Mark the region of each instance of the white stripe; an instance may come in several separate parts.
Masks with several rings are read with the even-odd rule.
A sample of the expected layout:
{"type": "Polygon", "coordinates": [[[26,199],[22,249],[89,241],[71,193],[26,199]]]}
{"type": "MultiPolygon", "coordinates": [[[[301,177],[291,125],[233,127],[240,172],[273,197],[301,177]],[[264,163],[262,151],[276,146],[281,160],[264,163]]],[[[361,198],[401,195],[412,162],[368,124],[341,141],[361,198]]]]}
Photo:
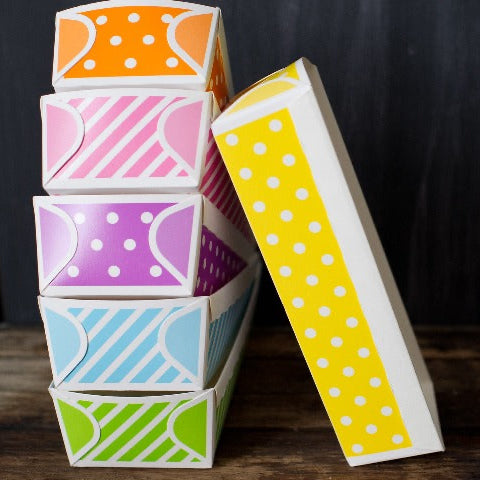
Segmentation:
{"type": "MultiPolygon", "coordinates": [[[[208,197],[211,202],[213,202],[213,200],[211,200],[213,196],[219,188],[219,187],[222,183],[223,178],[224,180],[225,175],[227,175],[229,174],[224,171],[223,171],[216,180],[216,183],[213,189],[209,192],[208,197]]],[[[216,201],[220,198],[221,195],[218,195],[216,201]]]]}
{"type": "Polygon", "coordinates": [[[142,452],[141,457],[136,461],[144,461],[145,458],[149,456],[151,452],[152,452],[159,446],[168,438],[169,438],[168,433],[169,432],[165,432],[153,442],[151,443],[149,447],[142,452]]]}
{"type": "Polygon", "coordinates": [[[151,175],[168,157],[169,156],[167,152],[163,151],[157,158],[150,163],[144,171],[140,173],[138,177],[141,178],[147,177],[151,175]]]}
{"type": "Polygon", "coordinates": [[[93,116],[88,119],[84,126],[85,128],[85,133],[88,133],[99,120],[113,107],[114,107],[121,98],[119,97],[114,97],[107,100],[102,106],[102,107],[97,110],[93,116]]]}
{"type": "MultiPolygon", "coordinates": [[[[169,100],[164,98],[160,103],[151,110],[127,132],[123,138],[117,142],[114,146],[92,170],[88,174],[86,178],[92,178],[97,176],[105,166],[109,164],[114,157],[142,130],[146,127],[148,123],[154,119],[165,107],[169,100]]],[[[154,137],[158,138],[155,131],[154,137]]],[[[149,99],[146,97],[145,101],[149,99]]]]}
{"type": "MultiPolygon", "coordinates": [[[[207,190],[214,179],[216,175],[221,168],[222,166],[222,162],[219,162],[214,170],[207,183],[202,188],[202,192],[204,192],[207,190]]],[[[207,171],[206,173],[208,173],[207,171]]]]}
{"type": "MultiPolygon", "coordinates": [[[[98,422],[100,427],[101,428],[102,428],[111,421],[111,419],[115,417],[125,406],[124,404],[120,404],[115,407],[103,418],[98,422]]],[[[98,407],[104,404],[97,405],[98,407]]]]}
{"type": "MultiPolygon", "coordinates": [[[[149,324],[145,329],[141,331],[137,337],[131,341],[127,348],[122,351],[122,355],[116,358],[96,381],[95,383],[102,383],[118,368],[120,364],[124,362],[129,356],[145,339],[151,332],[157,328],[160,323],[162,323],[166,315],[170,314],[170,310],[164,309],[168,311],[166,313],[160,312],[149,324]]],[[[146,312],[143,310],[142,314],[146,312]]]]}
{"type": "Polygon", "coordinates": [[[117,312],[113,310],[108,310],[101,319],[97,321],[97,322],[90,332],[88,334],[88,341],[90,342],[105,326],[113,317],[117,312]]]}
{"type": "Polygon", "coordinates": [[[122,382],[128,383],[160,352],[158,345],[159,344],[155,344],[146,354],[140,362],[138,362],[136,366],[130,372],[127,376],[125,376],[122,382]]]}
{"type": "Polygon", "coordinates": [[[84,308],[82,312],[77,316],[76,315],[75,320],[81,323],[83,323],[86,319],[94,310],[95,309],[88,308],[84,308]]]}
{"type": "Polygon", "coordinates": [[[169,362],[165,361],[165,363],[149,377],[146,381],[148,383],[156,382],[159,378],[160,379],[163,374],[172,366],[169,362]]]}
{"type": "Polygon", "coordinates": [[[133,102],[118,115],[101,134],[97,136],[93,142],[78,156],[77,156],[73,162],[70,162],[63,172],[63,177],[68,177],[76,171],[90,156],[113,132],[119,126],[145,101],[145,98],[136,98],[133,102]]]}
{"type": "Polygon", "coordinates": [[[179,173],[183,170],[183,167],[177,164],[166,176],[167,177],[172,177],[170,178],[177,177],[179,173]]]}
{"type": "MultiPolygon", "coordinates": [[[[170,413],[174,408],[177,404],[171,404],[162,410],[157,417],[156,417],[148,424],[137,434],[123,447],[113,456],[110,459],[110,461],[117,461],[121,457],[133,447],[140,441],[150,432],[162,422],[170,413]]],[[[143,454],[144,452],[139,453],[143,454]]]]}
{"type": "MultiPolygon", "coordinates": [[[[137,320],[141,314],[141,311],[136,314],[132,314],[126,319],[122,325],[118,327],[115,331],[102,346],[95,353],[80,369],[71,379],[72,382],[80,382],[80,377],[88,373],[88,372],[96,363],[120,338],[133,324],[137,320]]],[[[114,312],[118,314],[118,311],[114,312]]]]}
{"type": "MultiPolygon", "coordinates": [[[[211,168],[212,162],[213,164],[220,155],[219,151],[217,149],[213,155],[212,155],[208,161],[208,166],[206,161],[207,168],[207,171],[211,168]]],[[[224,160],[220,159],[221,162],[224,162],[222,161],[224,160]]]]}
{"type": "Polygon", "coordinates": [[[159,463],[166,461],[174,455],[179,451],[181,450],[181,447],[180,447],[176,445],[173,447],[167,452],[159,459],[158,460],[159,463]]]}
{"type": "Polygon", "coordinates": [[[123,177],[146,152],[157,142],[158,142],[158,138],[156,134],[154,134],[141,145],[130,157],[112,176],[111,178],[119,178],[123,177]]]}
{"type": "MultiPolygon", "coordinates": [[[[151,407],[151,404],[144,404],[127,420],[113,433],[103,442],[95,448],[95,447],[91,450],[88,456],[83,457],[83,460],[92,459],[96,456],[100,454],[110,445],[122,434],[141,416],[151,407]]],[[[125,407],[133,404],[128,404],[122,406],[125,407]]]]}
{"type": "Polygon", "coordinates": [[[87,107],[92,103],[95,98],[93,97],[89,97],[91,98],[84,98],[80,104],[76,107],[75,107],[78,112],[81,113],[86,110],[87,107]]]}
{"type": "MultiPolygon", "coordinates": [[[[224,177],[223,184],[223,186],[216,198],[215,201],[216,202],[217,202],[216,206],[220,209],[224,203],[223,202],[220,206],[218,202],[221,200],[225,192],[228,187],[228,178],[226,181],[224,177]]],[[[213,196],[214,192],[212,191],[209,196],[213,196]]],[[[218,182],[218,185],[220,185],[220,182],[218,182]]],[[[228,173],[225,174],[228,176],[228,173]]],[[[222,201],[225,202],[225,200],[222,201]]]]}

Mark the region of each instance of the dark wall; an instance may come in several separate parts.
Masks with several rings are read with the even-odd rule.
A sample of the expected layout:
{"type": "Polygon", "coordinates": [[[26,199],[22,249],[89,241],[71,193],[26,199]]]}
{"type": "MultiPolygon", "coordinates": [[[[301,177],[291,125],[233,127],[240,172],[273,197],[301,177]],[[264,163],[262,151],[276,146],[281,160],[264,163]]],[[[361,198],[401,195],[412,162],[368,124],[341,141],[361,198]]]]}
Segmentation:
{"type": "MultiPolygon", "coordinates": [[[[317,64],[408,310],[414,323],[480,323],[480,121],[480,3],[475,1],[375,0],[225,0],[204,2],[223,9],[234,77],[238,90],[303,55],[317,64]]],[[[41,138],[38,97],[51,91],[50,78],[55,12],[79,4],[75,1],[1,0],[0,5],[0,150],[2,154],[2,168],[0,240],[0,289],[5,320],[14,323],[39,322],[35,300],[37,292],[36,261],[31,195],[42,194],[40,178],[41,138]]],[[[265,279],[257,321],[272,323],[286,322],[270,281],[265,279]]]]}

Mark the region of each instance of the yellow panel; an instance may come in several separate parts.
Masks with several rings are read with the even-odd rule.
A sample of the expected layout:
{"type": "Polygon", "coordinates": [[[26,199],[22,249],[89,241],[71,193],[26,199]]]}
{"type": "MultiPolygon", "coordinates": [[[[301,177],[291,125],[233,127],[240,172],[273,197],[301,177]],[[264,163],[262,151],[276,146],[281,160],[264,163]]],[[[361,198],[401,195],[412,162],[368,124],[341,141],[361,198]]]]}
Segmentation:
{"type": "Polygon", "coordinates": [[[220,135],[216,138],[267,265],[346,456],[373,454],[412,446],[400,413],[355,290],[322,200],[316,189],[309,165],[296,134],[294,123],[287,108],[220,135]]]}

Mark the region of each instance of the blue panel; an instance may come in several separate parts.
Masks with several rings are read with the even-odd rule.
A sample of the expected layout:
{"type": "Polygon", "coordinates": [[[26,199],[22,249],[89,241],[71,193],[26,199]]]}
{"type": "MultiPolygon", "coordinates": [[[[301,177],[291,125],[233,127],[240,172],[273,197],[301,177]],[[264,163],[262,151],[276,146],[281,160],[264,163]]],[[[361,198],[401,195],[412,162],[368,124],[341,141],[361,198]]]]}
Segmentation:
{"type": "Polygon", "coordinates": [[[68,311],[72,316],[77,317],[85,309],[81,308],[69,308],[68,311]]]}
{"type": "Polygon", "coordinates": [[[61,315],[54,311],[47,308],[45,310],[46,322],[51,344],[51,353],[57,376],[61,373],[75,357],[79,351],[81,342],[78,332],[71,320],[66,317],[61,315]]]}
{"type": "Polygon", "coordinates": [[[175,368],[174,367],[170,367],[157,381],[156,383],[169,383],[173,382],[180,372],[175,368]]]}
{"type": "Polygon", "coordinates": [[[143,383],[147,381],[165,362],[165,360],[159,352],[131,381],[133,383],[143,383]]]}
{"type": "Polygon", "coordinates": [[[109,310],[107,309],[95,309],[82,321],[82,325],[85,330],[88,334],[94,327],[98,322],[98,321],[102,319],[109,310]]]}
{"type": "Polygon", "coordinates": [[[165,336],[165,341],[168,352],[190,372],[196,376],[198,375],[199,364],[198,363],[200,343],[200,335],[202,316],[202,309],[198,308],[179,317],[168,327],[165,336]]]}

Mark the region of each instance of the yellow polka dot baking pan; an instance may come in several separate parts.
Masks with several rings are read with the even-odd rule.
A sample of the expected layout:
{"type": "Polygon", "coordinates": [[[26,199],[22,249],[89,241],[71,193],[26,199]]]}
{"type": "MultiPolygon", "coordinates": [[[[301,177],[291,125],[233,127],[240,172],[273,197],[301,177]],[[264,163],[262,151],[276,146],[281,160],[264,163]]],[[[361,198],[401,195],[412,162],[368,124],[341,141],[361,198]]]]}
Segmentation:
{"type": "Polygon", "coordinates": [[[232,92],[232,82],[223,24],[219,9],[189,3],[166,0],[110,0],[69,9],[58,13],[56,19],[56,31],[52,82],[56,91],[96,88],[145,86],[213,91],[220,108],[224,106],[232,92]]]}
{"type": "Polygon", "coordinates": [[[395,283],[316,68],[306,60],[302,59],[256,84],[237,98],[214,123],[213,132],[301,348],[348,462],[352,466],[440,451],[443,447],[433,387],[395,283]]]}

